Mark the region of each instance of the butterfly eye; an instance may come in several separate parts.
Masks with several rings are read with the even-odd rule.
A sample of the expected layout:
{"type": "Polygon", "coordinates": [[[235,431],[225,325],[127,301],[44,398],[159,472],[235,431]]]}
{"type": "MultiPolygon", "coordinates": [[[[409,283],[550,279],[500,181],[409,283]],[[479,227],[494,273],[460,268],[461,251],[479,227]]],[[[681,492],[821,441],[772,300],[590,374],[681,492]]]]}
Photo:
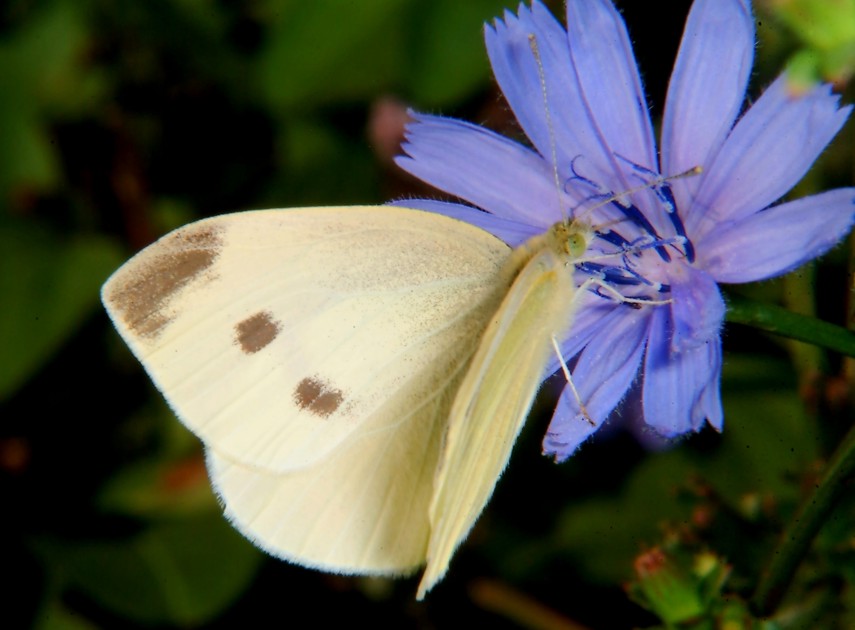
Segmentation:
{"type": "Polygon", "coordinates": [[[572,232],[567,235],[565,243],[565,250],[569,256],[576,258],[581,257],[586,251],[588,244],[588,239],[586,234],[578,232],[572,232]]]}

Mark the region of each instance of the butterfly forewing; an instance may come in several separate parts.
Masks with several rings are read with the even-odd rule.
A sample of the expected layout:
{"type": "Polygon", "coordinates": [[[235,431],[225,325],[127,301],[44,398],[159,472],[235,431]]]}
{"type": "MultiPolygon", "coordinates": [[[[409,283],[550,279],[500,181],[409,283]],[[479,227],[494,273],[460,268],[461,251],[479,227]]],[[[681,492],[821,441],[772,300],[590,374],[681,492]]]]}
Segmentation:
{"type": "Polygon", "coordinates": [[[499,477],[508,463],[512,447],[522,427],[543,377],[554,337],[561,339],[569,324],[576,297],[576,287],[565,260],[548,247],[534,254],[519,274],[485,332],[451,408],[444,447],[441,453],[430,511],[431,528],[427,565],[418,592],[419,599],[445,574],[452,554],[467,534],[489,499],[499,477]]]}
{"type": "Polygon", "coordinates": [[[361,427],[370,420],[375,431],[392,430],[401,420],[401,409],[424,403],[423,398],[450,386],[456,373],[466,362],[485,322],[482,310],[498,300],[495,279],[509,248],[487,233],[469,225],[433,214],[391,207],[347,207],[247,212],[201,221],[171,233],[127,262],[106,283],[101,294],[115,325],[181,419],[215,451],[233,461],[270,472],[295,470],[323,460],[348,440],[360,437],[361,427]],[[412,385],[426,374],[433,376],[427,388],[412,385]],[[391,410],[387,404],[391,399],[407,401],[391,410]]]}

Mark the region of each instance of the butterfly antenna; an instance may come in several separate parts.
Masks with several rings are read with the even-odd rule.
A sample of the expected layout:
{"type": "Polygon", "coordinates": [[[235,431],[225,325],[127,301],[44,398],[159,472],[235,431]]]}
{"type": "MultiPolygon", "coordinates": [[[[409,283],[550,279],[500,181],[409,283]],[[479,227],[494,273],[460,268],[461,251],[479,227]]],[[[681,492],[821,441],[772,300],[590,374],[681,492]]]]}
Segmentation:
{"type": "MultiPolygon", "coordinates": [[[[585,214],[590,214],[595,210],[616,201],[620,201],[624,197],[645,190],[657,187],[665,183],[684,178],[699,175],[703,173],[703,167],[698,165],[681,172],[673,175],[661,176],[632,188],[617,193],[613,193],[607,197],[601,199],[594,205],[585,209],[585,214]]],[[[628,220],[626,217],[608,222],[597,227],[597,229],[610,226],[628,220]]]]}
{"type": "Polygon", "coordinates": [[[528,37],[529,44],[537,66],[538,74],[544,105],[545,115],[549,136],[552,168],[558,207],[564,219],[564,211],[562,203],[561,186],[557,160],[557,150],[556,141],[549,104],[549,98],[544,68],[538,46],[535,34],[529,34],[528,37]]]}

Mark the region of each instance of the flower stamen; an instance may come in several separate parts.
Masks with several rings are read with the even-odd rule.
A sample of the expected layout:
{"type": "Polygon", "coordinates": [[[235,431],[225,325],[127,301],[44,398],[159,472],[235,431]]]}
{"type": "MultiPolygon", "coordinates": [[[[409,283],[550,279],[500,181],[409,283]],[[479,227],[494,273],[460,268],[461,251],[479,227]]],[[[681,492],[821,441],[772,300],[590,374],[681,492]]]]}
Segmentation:
{"type": "Polygon", "coordinates": [[[630,166],[638,178],[653,190],[677,234],[685,239],[683,246],[683,252],[689,263],[694,262],[695,256],[694,246],[688,238],[684,225],[678,211],[677,204],[669,181],[678,178],[697,175],[703,172],[702,167],[697,166],[676,175],[665,177],[616,153],[616,157],[630,166]],[[641,174],[653,179],[651,180],[645,179],[641,174]]]}

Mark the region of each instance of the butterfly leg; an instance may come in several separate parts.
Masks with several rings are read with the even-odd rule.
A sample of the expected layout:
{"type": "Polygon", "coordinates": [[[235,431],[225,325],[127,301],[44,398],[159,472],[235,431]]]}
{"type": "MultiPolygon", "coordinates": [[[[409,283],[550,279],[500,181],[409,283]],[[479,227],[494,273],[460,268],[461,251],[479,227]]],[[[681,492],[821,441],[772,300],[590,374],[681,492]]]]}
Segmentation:
{"type": "Polygon", "coordinates": [[[634,298],[623,295],[616,289],[608,283],[602,280],[595,278],[591,278],[583,284],[581,288],[586,288],[585,285],[595,285],[598,287],[597,291],[603,289],[619,302],[631,304],[646,305],[662,305],[672,303],[673,299],[659,300],[653,300],[645,298],[634,298]]]}
{"type": "Polygon", "coordinates": [[[580,412],[586,421],[593,426],[597,426],[591,418],[584,404],[578,391],[573,382],[571,373],[562,354],[554,334],[551,339],[557,357],[559,361],[567,382],[579,406],[580,412]]]}

